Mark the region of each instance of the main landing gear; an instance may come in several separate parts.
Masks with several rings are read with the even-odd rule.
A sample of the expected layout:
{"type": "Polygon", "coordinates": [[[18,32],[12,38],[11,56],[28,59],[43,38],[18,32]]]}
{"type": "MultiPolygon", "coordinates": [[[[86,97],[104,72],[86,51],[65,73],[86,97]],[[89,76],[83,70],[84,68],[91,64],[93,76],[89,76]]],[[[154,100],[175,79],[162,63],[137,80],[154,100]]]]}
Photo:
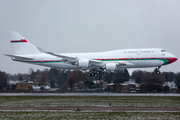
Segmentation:
{"type": "Polygon", "coordinates": [[[96,71],[90,71],[88,74],[88,76],[94,76],[100,79],[101,78],[102,78],[103,73],[104,75],[104,71],[98,70],[96,71]]]}

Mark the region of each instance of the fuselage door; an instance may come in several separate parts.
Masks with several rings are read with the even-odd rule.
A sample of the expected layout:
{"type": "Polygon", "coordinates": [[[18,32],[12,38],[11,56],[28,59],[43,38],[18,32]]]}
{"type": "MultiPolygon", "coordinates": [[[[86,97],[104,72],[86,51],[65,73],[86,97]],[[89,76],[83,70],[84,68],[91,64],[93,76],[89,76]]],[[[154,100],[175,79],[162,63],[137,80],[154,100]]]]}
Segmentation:
{"type": "Polygon", "coordinates": [[[140,55],[141,53],[141,49],[137,49],[137,55],[140,55]]]}
{"type": "Polygon", "coordinates": [[[43,65],[44,64],[43,59],[42,57],[40,60],[40,65],[43,65]]]}
{"type": "Polygon", "coordinates": [[[99,58],[100,62],[101,61],[103,57],[101,55],[99,58]]]}
{"type": "Polygon", "coordinates": [[[133,56],[128,56],[128,61],[131,61],[132,57],[133,56]]]}

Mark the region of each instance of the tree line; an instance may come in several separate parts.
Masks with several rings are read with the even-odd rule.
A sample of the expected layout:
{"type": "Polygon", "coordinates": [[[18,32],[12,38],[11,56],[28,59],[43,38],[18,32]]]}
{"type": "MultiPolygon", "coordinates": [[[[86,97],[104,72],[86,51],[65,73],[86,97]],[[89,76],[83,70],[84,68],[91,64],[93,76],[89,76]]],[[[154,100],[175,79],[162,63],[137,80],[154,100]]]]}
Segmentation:
{"type": "MultiPolygon", "coordinates": [[[[90,77],[85,73],[79,70],[69,71],[55,69],[51,68],[52,69],[47,69],[40,71],[41,70],[34,71],[33,69],[29,69],[29,73],[27,74],[20,74],[20,73],[16,75],[8,74],[4,72],[0,71],[0,89],[12,89],[16,88],[8,85],[8,80],[21,80],[19,81],[26,80],[31,80],[35,82],[39,82],[39,85],[45,85],[50,84],[50,87],[55,88],[53,87],[58,87],[62,90],[66,90],[69,88],[74,91],[75,84],[78,89],[82,90],[97,88],[102,89],[102,81],[98,84],[94,84],[93,80],[96,80],[96,77],[90,77]]],[[[164,72],[159,75],[157,75],[155,71],[153,72],[142,71],[140,70],[133,71],[131,76],[130,76],[128,71],[126,68],[124,71],[112,72],[107,72],[103,75],[102,80],[107,83],[114,83],[116,86],[112,92],[121,92],[120,89],[121,85],[120,84],[131,79],[135,80],[137,82],[136,83],[140,84],[140,92],[151,92],[156,89],[158,93],[159,92],[169,91],[169,89],[167,86],[163,86],[164,82],[169,81],[175,81],[176,85],[180,91],[180,72],[176,73],[170,72],[164,72]]]]}

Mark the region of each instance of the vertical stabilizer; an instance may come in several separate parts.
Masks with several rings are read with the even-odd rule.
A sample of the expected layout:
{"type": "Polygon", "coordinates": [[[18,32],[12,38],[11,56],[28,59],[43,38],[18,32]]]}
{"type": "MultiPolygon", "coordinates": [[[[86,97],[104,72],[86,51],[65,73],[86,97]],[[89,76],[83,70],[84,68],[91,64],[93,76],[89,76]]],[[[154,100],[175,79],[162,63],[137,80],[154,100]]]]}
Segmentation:
{"type": "Polygon", "coordinates": [[[7,33],[10,39],[10,41],[12,44],[14,48],[15,52],[15,54],[21,55],[32,54],[36,54],[40,53],[38,49],[26,39],[18,33],[14,31],[11,31],[7,32],[7,33]]]}

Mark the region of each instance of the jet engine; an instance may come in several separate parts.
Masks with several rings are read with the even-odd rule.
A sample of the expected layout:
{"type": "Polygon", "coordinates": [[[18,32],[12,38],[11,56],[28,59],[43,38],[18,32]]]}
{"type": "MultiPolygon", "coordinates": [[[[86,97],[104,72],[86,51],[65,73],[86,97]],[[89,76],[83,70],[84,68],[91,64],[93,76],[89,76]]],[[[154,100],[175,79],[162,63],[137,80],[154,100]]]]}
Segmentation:
{"type": "Polygon", "coordinates": [[[84,60],[79,60],[78,63],[78,67],[86,68],[89,67],[89,60],[87,59],[82,59],[84,60]]]}
{"type": "Polygon", "coordinates": [[[107,64],[106,65],[106,70],[110,71],[115,70],[117,70],[117,63],[109,63],[107,64]]]}

